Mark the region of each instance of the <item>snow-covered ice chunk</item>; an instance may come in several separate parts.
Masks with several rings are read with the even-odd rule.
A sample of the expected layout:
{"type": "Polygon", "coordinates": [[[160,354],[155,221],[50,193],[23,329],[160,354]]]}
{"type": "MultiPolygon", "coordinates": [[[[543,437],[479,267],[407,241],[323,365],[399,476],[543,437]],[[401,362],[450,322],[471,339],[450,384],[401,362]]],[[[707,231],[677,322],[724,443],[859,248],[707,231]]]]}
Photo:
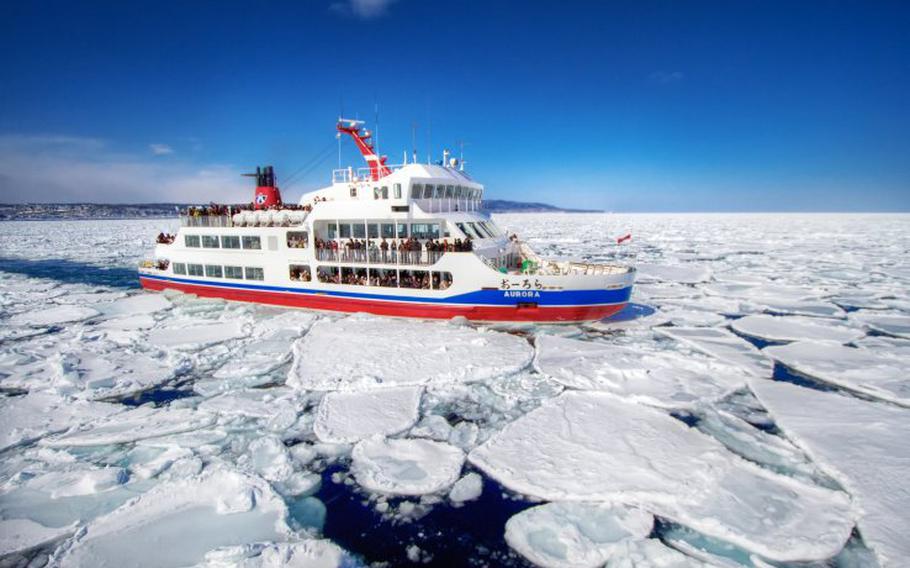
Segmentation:
{"type": "Polygon", "coordinates": [[[459,381],[477,381],[518,372],[530,363],[534,352],[525,340],[510,334],[490,331],[479,331],[469,327],[438,323],[353,316],[336,321],[323,320],[316,323],[305,336],[294,344],[294,359],[286,384],[304,389],[327,390],[357,390],[365,388],[424,384],[430,382],[459,381]],[[330,357],[325,355],[336,352],[345,346],[344,357],[330,357]]]}
{"type": "Polygon", "coordinates": [[[658,281],[673,282],[689,284],[695,284],[709,281],[712,277],[712,270],[705,265],[691,264],[674,265],[654,264],[640,264],[638,267],[638,273],[637,278],[643,282],[658,281]]]}
{"type": "Polygon", "coordinates": [[[248,377],[267,374],[289,361],[291,345],[299,334],[293,330],[273,332],[244,346],[221,367],[213,375],[216,380],[237,381],[248,377]]]}
{"type": "Polygon", "coordinates": [[[790,302],[782,300],[766,300],[761,303],[771,312],[776,314],[793,315],[799,315],[817,317],[842,319],[846,316],[846,312],[841,308],[833,303],[816,301],[796,301],[790,302]]]}
{"type": "Polygon", "coordinates": [[[323,397],[317,410],[314,431],[318,438],[324,442],[335,443],[351,443],[376,435],[392,435],[402,432],[415,424],[419,416],[418,409],[422,391],[421,387],[400,387],[379,390],[375,389],[361,392],[330,392],[323,397]]]}
{"type": "Polygon", "coordinates": [[[698,360],[671,352],[652,352],[600,342],[586,341],[541,335],[536,339],[537,353],[534,364],[539,371],[570,388],[586,390],[603,390],[650,404],[675,407],[689,405],[701,399],[717,399],[745,385],[745,374],[735,367],[710,360],[698,360]]]}
{"type": "Polygon", "coordinates": [[[149,343],[161,347],[192,350],[207,346],[242,337],[245,335],[242,325],[236,321],[229,321],[196,325],[192,325],[184,327],[168,327],[155,329],[150,332],[148,338],[149,343]]]}
{"type": "Polygon", "coordinates": [[[733,321],[730,326],[736,331],[742,334],[770,341],[783,342],[806,340],[831,341],[841,343],[847,343],[858,339],[866,335],[863,330],[851,327],[834,320],[796,316],[775,316],[763,315],[752,315],[733,321]]]}
{"type": "Polygon", "coordinates": [[[78,425],[98,420],[121,411],[122,407],[118,405],[96,402],[79,401],[61,397],[51,393],[31,393],[25,396],[7,397],[0,398],[0,450],[41,438],[49,434],[62,432],[78,425]]]}
{"type": "Polygon", "coordinates": [[[906,339],[910,339],[910,316],[906,315],[861,311],[850,314],[850,319],[861,323],[878,332],[906,339]]]}
{"type": "Polygon", "coordinates": [[[13,315],[6,323],[16,326],[46,326],[81,321],[95,317],[99,315],[98,311],[88,307],[83,306],[65,305],[62,305],[44,309],[29,311],[13,315]]]}
{"type": "Polygon", "coordinates": [[[96,422],[86,428],[74,430],[63,434],[43,439],[42,444],[52,447],[98,446],[124,443],[196,430],[212,425],[215,419],[214,415],[190,409],[181,409],[140,407],[133,410],[127,411],[96,422]]]}
{"type": "Polygon", "coordinates": [[[776,561],[825,559],[835,554],[849,537],[854,521],[849,498],[843,493],[809,485],[761,469],[729,453],[720,443],[660,411],[620,400],[605,393],[568,391],[513,422],[469,455],[469,461],[514,491],[547,500],[600,501],[633,504],[776,561]]]}
{"type": "Polygon", "coordinates": [[[659,539],[643,539],[641,540],[627,540],[618,545],[607,562],[604,568],[705,568],[709,565],[697,559],[693,558],[665,545],[659,539]]]}
{"type": "Polygon", "coordinates": [[[643,539],[650,533],[654,520],[652,515],[638,508],[598,503],[566,502],[562,503],[550,503],[528,509],[511,517],[506,524],[505,539],[511,547],[536,565],[544,567],[599,567],[609,560],[616,548],[625,541],[643,539]]]}
{"type": "Polygon", "coordinates": [[[134,316],[153,313],[170,308],[173,304],[162,294],[140,293],[106,304],[96,304],[95,307],[104,314],[108,316],[134,316]]]}
{"type": "Polygon", "coordinates": [[[367,490],[375,492],[396,495],[420,495],[438,492],[452,485],[458,479],[464,460],[464,453],[459,449],[447,444],[423,439],[387,439],[377,436],[360,442],[354,446],[352,454],[353,460],[351,470],[358,483],[367,490]]]}
{"type": "Polygon", "coordinates": [[[328,540],[320,539],[310,539],[285,543],[261,543],[221,548],[208,552],[197,568],[353,568],[361,564],[340,547],[328,540]]]}
{"type": "Polygon", "coordinates": [[[798,372],[813,378],[871,396],[910,406],[910,363],[905,359],[878,354],[866,349],[852,348],[830,343],[810,342],[797,342],[782,346],[772,346],[764,349],[765,353],[782,364],[798,372]]]}
{"type": "Polygon", "coordinates": [[[241,463],[248,464],[253,470],[267,480],[279,482],[289,479],[294,472],[293,461],[290,453],[283,443],[278,437],[266,435],[255,439],[249,444],[247,458],[241,463]]]}
{"type": "Polygon", "coordinates": [[[107,467],[105,468],[78,468],[61,472],[52,471],[29,480],[26,485],[30,489],[47,493],[51,499],[100,493],[116,487],[126,482],[128,478],[126,471],[118,467],[107,467]]]}
{"type": "Polygon", "coordinates": [[[207,552],[219,547],[273,540],[285,540],[291,531],[286,523],[287,507],[265,481],[222,468],[212,468],[193,478],[163,483],[112,512],[96,519],[60,548],[59,556],[60,566],[187,566],[201,561],[207,552]]]}
{"type": "Polygon", "coordinates": [[[866,401],[834,393],[824,393],[781,382],[756,381],[750,386],[787,436],[803,448],[817,461],[826,467],[856,499],[861,510],[858,526],[865,542],[876,552],[883,566],[898,566],[910,556],[910,515],[910,489],[907,470],[910,463],[910,410],[866,401]]]}
{"type": "Polygon", "coordinates": [[[483,490],[483,481],[481,476],[474,472],[470,472],[458,480],[453,486],[448,495],[449,499],[454,503],[461,503],[478,499],[481,495],[483,490]]]}
{"type": "Polygon", "coordinates": [[[54,541],[72,532],[73,528],[69,527],[57,528],[49,528],[28,519],[5,519],[0,521],[0,558],[16,553],[22,552],[54,541]]]}
{"type": "Polygon", "coordinates": [[[739,367],[746,372],[756,377],[771,377],[773,369],[772,362],[757,349],[746,341],[726,330],[711,328],[693,328],[674,327],[670,328],[659,328],[657,332],[682,342],[697,350],[739,367]]]}

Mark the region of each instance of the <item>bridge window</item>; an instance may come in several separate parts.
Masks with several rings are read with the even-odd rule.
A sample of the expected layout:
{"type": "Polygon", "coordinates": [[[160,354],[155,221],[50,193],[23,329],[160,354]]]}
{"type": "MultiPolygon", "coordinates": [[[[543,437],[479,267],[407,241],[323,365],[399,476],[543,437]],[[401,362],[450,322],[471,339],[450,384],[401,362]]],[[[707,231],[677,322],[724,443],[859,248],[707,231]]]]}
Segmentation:
{"type": "Polygon", "coordinates": [[[240,236],[221,236],[221,242],[222,248],[229,249],[240,249],[240,236]]]}
{"type": "Polygon", "coordinates": [[[220,265],[205,265],[205,275],[208,277],[221,278],[223,277],[222,268],[220,265]]]}
{"type": "Polygon", "coordinates": [[[445,191],[445,186],[443,185],[437,185],[435,191],[434,197],[438,199],[442,199],[444,197],[445,191]]]}
{"type": "Polygon", "coordinates": [[[454,186],[450,185],[449,184],[446,188],[445,194],[445,198],[453,198],[454,194],[454,186]]]}
{"type": "Polygon", "coordinates": [[[393,185],[393,198],[398,199],[400,199],[402,195],[402,190],[401,185],[400,183],[396,183],[394,184],[393,185]]]}
{"type": "Polygon", "coordinates": [[[202,248],[219,248],[219,240],[217,236],[209,235],[202,235],[202,248]]]}
{"type": "MultiPolygon", "coordinates": [[[[420,184],[413,184],[411,188],[411,199],[419,199],[423,197],[423,186],[420,184]]],[[[400,191],[400,184],[395,184],[399,193],[400,191]]]]}
{"type": "Polygon", "coordinates": [[[245,267],[245,276],[247,280],[257,280],[261,281],[264,280],[264,272],[262,268],[254,267],[245,267]]]}
{"type": "Polygon", "coordinates": [[[174,263],[173,266],[173,270],[174,274],[185,275],[186,275],[186,264],[184,263],[174,263]]]}
{"type": "Polygon", "coordinates": [[[305,249],[308,245],[308,233],[300,231],[287,231],[287,244],[288,248],[305,249]]]}
{"type": "Polygon", "coordinates": [[[242,244],[244,249],[248,249],[261,250],[261,242],[260,237],[256,236],[242,236],[242,244]]]}
{"type": "Polygon", "coordinates": [[[423,196],[425,200],[426,199],[432,198],[434,194],[434,185],[430,184],[426,184],[425,187],[423,196]]]}
{"type": "Polygon", "coordinates": [[[462,198],[462,193],[463,189],[462,186],[456,186],[455,188],[454,197],[458,199],[462,198]]]}
{"type": "Polygon", "coordinates": [[[232,279],[243,279],[243,268],[239,266],[224,266],[224,274],[225,278],[232,279]]]}
{"type": "Polygon", "coordinates": [[[289,272],[290,280],[294,281],[298,281],[307,282],[311,281],[311,274],[309,265],[296,265],[292,264],[289,268],[289,272]]]}
{"type": "Polygon", "coordinates": [[[204,276],[203,267],[201,264],[188,264],[187,267],[188,274],[192,276],[204,276]]]}
{"type": "Polygon", "coordinates": [[[197,235],[185,235],[185,246],[191,248],[200,248],[200,237],[197,235]]]}

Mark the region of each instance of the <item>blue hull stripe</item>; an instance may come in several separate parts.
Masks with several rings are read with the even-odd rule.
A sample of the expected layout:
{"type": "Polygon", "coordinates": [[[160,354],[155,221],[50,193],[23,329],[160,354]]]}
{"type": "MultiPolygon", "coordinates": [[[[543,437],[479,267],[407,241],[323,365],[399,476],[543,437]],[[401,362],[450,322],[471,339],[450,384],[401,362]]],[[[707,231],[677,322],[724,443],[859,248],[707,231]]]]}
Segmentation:
{"type": "Polygon", "coordinates": [[[510,291],[498,290],[482,290],[441,298],[387,295],[316,289],[282,287],[229,282],[215,282],[144,274],[140,274],[141,278],[195,285],[253,290],[302,294],[316,294],[349,298],[434,304],[485,305],[510,306],[525,302],[532,302],[542,306],[575,306],[620,304],[628,302],[631,295],[632,286],[616,289],[602,289],[565,291],[525,291],[530,295],[524,296],[509,296],[505,294],[520,292],[515,290],[510,291]]]}

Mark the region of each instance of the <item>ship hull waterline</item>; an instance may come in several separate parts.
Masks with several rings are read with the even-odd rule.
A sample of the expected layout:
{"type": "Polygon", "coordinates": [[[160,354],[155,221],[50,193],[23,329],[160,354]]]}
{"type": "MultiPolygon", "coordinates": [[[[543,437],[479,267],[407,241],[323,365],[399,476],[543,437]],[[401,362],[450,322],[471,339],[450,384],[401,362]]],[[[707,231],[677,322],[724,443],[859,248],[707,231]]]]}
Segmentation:
{"type": "Polygon", "coordinates": [[[218,298],[230,301],[253,303],[314,310],[353,313],[362,312],[376,315],[420,319],[450,319],[456,317],[463,317],[471,321],[486,322],[512,322],[565,323],[597,321],[614,315],[627,306],[628,296],[621,302],[605,304],[546,306],[524,303],[505,305],[459,305],[402,301],[374,300],[363,298],[341,297],[319,291],[297,292],[275,291],[183,282],[140,275],[140,284],[145,290],[156,291],[172,290],[207,298],[218,298]]]}

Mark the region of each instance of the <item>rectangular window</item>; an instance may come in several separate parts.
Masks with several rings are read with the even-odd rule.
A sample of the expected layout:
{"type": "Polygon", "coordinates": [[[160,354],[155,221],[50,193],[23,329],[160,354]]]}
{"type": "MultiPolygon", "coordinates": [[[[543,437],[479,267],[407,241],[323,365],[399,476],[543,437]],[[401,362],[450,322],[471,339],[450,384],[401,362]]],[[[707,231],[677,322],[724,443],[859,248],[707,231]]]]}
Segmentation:
{"type": "Polygon", "coordinates": [[[203,266],[199,264],[188,264],[187,267],[188,274],[192,276],[203,276],[204,274],[203,270],[203,266]]]}
{"type": "Polygon", "coordinates": [[[234,279],[243,279],[243,268],[239,266],[224,266],[224,274],[225,278],[234,279]]]}
{"type": "Polygon", "coordinates": [[[379,238],[379,225],[375,223],[368,224],[368,232],[367,234],[368,238],[373,239],[379,238]]]}
{"type": "Polygon", "coordinates": [[[185,235],[185,246],[191,248],[196,248],[200,247],[200,237],[197,235],[185,235]]]}
{"type": "Polygon", "coordinates": [[[256,236],[242,236],[242,244],[244,249],[248,249],[261,250],[261,242],[260,237],[256,236]]]}
{"type": "Polygon", "coordinates": [[[418,239],[427,239],[430,231],[429,224],[423,223],[411,223],[411,235],[418,239]]]}
{"type": "Polygon", "coordinates": [[[381,193],[382,200],[383,199],[388,199],[389,197],[388,186],[382,186],[381,193]]]}
{"type": "Polygon", "coordinates": [[[254,267],[245,267],[245,276],[247,280],[256,280],[260,281],[264,280],[264,272],[262,268],[254,267]]]}
{"type": "Polygon", "coordinates": [[[428,199],[433,197],[434,191],[434,185],[430,184],[426,184],[425,187],[423,197],[424,199],[428,199]]]}
{"type": "Polygon", "coordinates": [[[457,200],[458,199],[462,198],[462,190],[463,192],[462,186],[456,186],[454,196],[457,200]]]}
{"type": "Polygon", "coordinates": [[[360,239],[365,238],[366,234],[366,226],[362,223],[355,223],[352,227],[353,237],[360,239]]]}
{"type": "Polygon", "coordinates": [[[308,247],[308,233],[304,231],[287,231],[287,244],[288,248],[303,249],[308,247]]]}
{"type": "Polygon", "coordinates": [[[347,239],[351,238],[351,224],[340,224],[340,238],[347,239]]]}
{"type": "MultiPolygon", "coordinates": [[[[413,184],[411,188],[411,199],[418,199],[422,198],[423,194],[423,186],[420,184],[413,184]]],[[[400,191],[400,184],[396,184],[397,185],[400,191]]]]}
{"type": "Polygon", "coordinates": [[[454,186],[450,185],[446,186],[445,194],[445,198],[453,198],[454,194],[454,186]]]}
{"type": "Polygon", "coordinates": [[[311,274],[309,265],[292,265],[289,266],[289,274],[290,280],[294,281],[309,282],[311,279],[311,274]]]}
{"type": "Polygon", "coordinates": [[[408,238],[408,227],[406,223],[397,223],[398,239],[403,239],[408,238]]]}
{"type": "Polygon", "coordinates": [[[327,238],[330,240],[336,239],[338,234],[338,227],[335,223],[327,224],[327,238]]]}
{"type": "Polygon", "coordinates": [[[182,275],[186,275],[186,264],[184,263],[174,263],[173,266],[173,273],[175,274],[182,275]]]}
{"type": "Polygon", "coordinates": [[[393,223],[383,223],[381,226],[381,237],[388,239],[395,238],[395,227],[393,223]]]}
{"type": "Polygon", "coordinates": [[[373,188],[374,199],[380,199],[381,193],[380,189],[378,186],[373,188]]]}
{"type": "Polygon", "coordinates": [[[219,248],[219,240],[217,236],[209,235],[202,235],[202,248],[219,248]]]}
{"type": "Polygon", "coordinates": [[[357,196],[357,188],[356,186],[352,186],[350,189],[350,195],[352,198],[356,198],[357,196]]]}
{"type": "Polygon", "coordinates": [[[222,248],[229,249],[240,249],[240,236],[226,236],[222,235],[221,240],[222,248]]]}
{"type": "Polygon", "coordinates": [[[219,265],[205,265],[205,275],[209,277],[222,278],[222,267],[219,265]]]}
{"type": "Polygon", "coordinates": [[[437,185],[436,188],[434,196],[437,199],[442,199],[444,196],[445,190],[445,186],[443,185],[437,185]]]}
{"type": "Polygon", "coordinates": [[[401,185],[400,183],[396,183],[394,184],[393,185],[393,198],[398,199],[400,199],[402,195],[402,190],[401,185]]]}

